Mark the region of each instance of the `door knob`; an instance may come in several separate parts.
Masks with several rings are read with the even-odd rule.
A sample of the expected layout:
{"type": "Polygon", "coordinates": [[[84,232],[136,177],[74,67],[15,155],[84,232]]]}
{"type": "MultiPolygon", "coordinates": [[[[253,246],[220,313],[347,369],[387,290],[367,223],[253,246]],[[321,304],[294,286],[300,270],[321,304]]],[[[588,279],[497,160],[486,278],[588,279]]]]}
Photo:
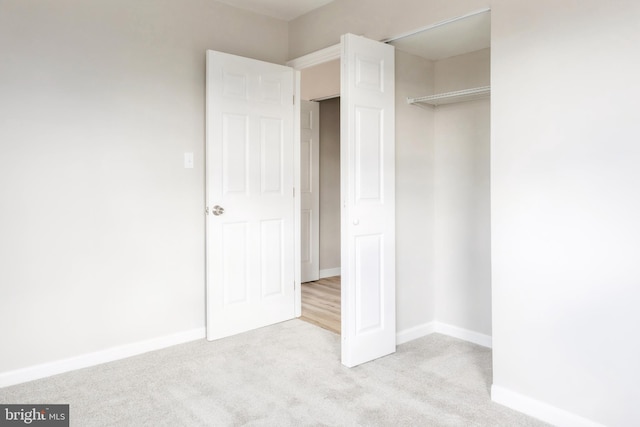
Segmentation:
{"type": "Polygon", "coordinates": [[[217,216],[222,215],[224,212],[224,208],[218,205],[217,205],[212,208],[212,213],[217,216]]]}

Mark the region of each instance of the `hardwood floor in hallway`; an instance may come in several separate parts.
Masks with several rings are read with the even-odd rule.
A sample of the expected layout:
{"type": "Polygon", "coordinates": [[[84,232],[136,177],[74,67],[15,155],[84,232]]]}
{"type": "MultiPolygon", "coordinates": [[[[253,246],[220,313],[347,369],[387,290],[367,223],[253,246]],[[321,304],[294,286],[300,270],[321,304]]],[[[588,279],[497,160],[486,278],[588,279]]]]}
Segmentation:
{"type": "Polygon", "coordinates": [[[302,284],[302,315],[300,319],[308,322],[338,334],[341,334],[341,286],[340,275],[302,284]]]}

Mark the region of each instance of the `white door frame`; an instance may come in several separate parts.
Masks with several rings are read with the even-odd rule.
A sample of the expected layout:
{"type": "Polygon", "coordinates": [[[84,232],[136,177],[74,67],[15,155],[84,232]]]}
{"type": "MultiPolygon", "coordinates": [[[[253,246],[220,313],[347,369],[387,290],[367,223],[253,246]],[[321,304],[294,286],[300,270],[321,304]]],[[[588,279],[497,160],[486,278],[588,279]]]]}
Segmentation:
{"type": "MultiPolygon", "coordinates": [[[[300,70],[341,58],[341,43],[332,46],[290,61],[285,64],[296,70],[296,86],[295,105],[296,123],[300,124],[300,70]]],[[[301,254],[300,250],[301,240],[300,232],[301,222],[301,204],[300,197],[295,197],[295,246],[295,278],[296,282],[295,303],[295,309],[296,317],[301,317],[301,254]]],[[[299,144],[296,144],[294,150],[294,169],[295,191],[298,196],[300,193],[300,151],[299,144]]],[[[294,137],[296,141],[300,141],[300,126],[296,127],[294,137]]]]}

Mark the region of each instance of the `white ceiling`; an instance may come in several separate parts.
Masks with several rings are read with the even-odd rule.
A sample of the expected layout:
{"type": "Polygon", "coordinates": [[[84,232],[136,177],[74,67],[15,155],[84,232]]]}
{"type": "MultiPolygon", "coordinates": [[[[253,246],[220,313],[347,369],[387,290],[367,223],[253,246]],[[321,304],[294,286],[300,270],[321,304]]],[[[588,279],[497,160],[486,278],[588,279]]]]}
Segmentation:
{"type": "Polygon", "coordinates": [[[432,60],[438,60],[471,52],[490,47],[490,12],[487,11],[445,23],[436,24],[427,27],[422,31],[390,41],[397,49],[432,60]]]}
{"type": "Polygon", "coordinates": [[[223,3],[283,20],[289,21],[320,7],[332,2],[334,0],[217,0],[223,3]]]}

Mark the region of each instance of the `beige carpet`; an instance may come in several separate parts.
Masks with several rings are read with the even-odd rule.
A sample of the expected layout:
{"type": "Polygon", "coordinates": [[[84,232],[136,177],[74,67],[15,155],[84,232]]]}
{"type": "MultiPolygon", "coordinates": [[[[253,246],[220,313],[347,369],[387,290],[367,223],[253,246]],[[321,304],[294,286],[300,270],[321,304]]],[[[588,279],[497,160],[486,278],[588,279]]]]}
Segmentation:
{"type": "Polygon", "coordinates": [[[293,320],[215,342],[197,341],[127,359],[24,384],[0,389],[0,403],[69,403],[72,426],[371,426],[541,426],[545,424],[491,402],[489,395],[491,379],[491,350],[436,334],[399,346],[396,354],[350,369],[343,367],[339,360],[339,336],[299,320],[293,320]]]}

